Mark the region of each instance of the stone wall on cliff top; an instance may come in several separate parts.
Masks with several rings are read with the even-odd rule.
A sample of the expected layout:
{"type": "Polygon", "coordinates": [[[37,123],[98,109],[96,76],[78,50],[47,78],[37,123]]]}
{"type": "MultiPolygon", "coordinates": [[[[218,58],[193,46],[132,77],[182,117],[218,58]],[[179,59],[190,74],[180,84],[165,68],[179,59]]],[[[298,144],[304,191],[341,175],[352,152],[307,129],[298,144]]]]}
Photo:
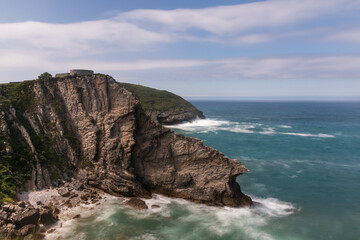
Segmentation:
{"type": "MultiPolygon", "coordinates": [[[[25,188],[39,189],[56,185],[58,179],[70,181],[73,176],[89,185],[103,190],[111,194],[127,196],[150,197],[152,193],[160,193],[170,196],[179,197],[213,205],[250,206],[252,200],[242,193],[235,177],[249,170],[237,160],[230,159],[211,147],[204,146],[200,140],[173,133],[173,131],[154,122],[145,113],[137,98],[129,91],[122,87],[112,77],[105,75],[94,75],[56,79],[51,78],[30,83],[27,87],[32,94],[31,105],[22,108],[9,102],[7,107],[2,106],[2,133],[5,144],[0,145],[11,147],[11,139],[14,132],[20,133],[30,147],[33,159],[31,174],[25,188]]],[[[8,157],[12,154],[9,150],[8,157]]]]}

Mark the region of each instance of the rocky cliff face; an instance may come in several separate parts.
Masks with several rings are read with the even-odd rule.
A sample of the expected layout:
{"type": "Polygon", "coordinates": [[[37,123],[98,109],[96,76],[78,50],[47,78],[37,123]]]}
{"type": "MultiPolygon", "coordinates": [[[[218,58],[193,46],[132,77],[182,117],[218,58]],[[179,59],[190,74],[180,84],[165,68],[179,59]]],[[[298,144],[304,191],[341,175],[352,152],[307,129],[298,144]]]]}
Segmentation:
{"type": "Polygon", "coordinates": [[[90,186],[101,189],[110,194],[141,197],[150,197],[152,193],[159,193],[214,205],[243,206],[250,206],[252,200],[242,193],[235,177],[248,171],[239,161],[230,159],[214,149],[203,145],[200,140],[173,133],[173,131],[154,122],[145,113],[136,97],[129,91],[122,87],[111,77],[103,75],[90,75],[92,76],[74,77],[36,81],[27,84],[24,91],[32,98],[22,108],[19,102],[3,104],[0,121],[2,141],[0,145],[4,154],[11,158],[14,145],[14,136],[25,145],[30,158],[32,168],[27,188],[39,189],[57,184],[58,179],[71,181],[72,176],[90,186]]]}

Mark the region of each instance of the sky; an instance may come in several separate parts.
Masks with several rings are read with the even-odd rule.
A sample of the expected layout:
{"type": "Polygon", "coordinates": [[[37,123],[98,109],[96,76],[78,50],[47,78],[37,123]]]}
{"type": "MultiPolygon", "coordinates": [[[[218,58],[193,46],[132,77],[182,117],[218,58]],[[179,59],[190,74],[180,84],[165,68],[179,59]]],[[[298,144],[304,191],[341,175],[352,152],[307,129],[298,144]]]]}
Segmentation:
{"type": "Polygon", "coordinates": [[[260,1],[208,0],[204,1],[134,0],[130,1],[120,0],[97,1],[93,0],[10,0],[0,0],[0,83],[33,79],[45,71],[53,74],[67,72],[72,68],[92,69],[96,72],[109,74],[119,81],[144,85],[173,92],[187,98],[255,98],[352,98],[360,99],[360,0],[272,0],[260,1]]]}

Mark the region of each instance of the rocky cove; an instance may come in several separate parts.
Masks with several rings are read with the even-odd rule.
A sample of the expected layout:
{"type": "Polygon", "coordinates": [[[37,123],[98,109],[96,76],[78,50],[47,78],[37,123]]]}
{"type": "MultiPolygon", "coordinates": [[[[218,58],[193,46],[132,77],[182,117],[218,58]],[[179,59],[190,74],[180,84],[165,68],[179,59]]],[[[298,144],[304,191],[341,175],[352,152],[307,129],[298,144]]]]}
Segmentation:
{"type": "Polygon", "coordinates": [[[37,235],[42,231],[49,231],[47,226],[58,219],[57,215],[65,209],[88,203],[95,203],[101,199],[102,193],[123,197],[135,198],[127,205],[141,209],[146,207],[139,198],[150,198],[154,192],[168,196],[187,199],[196,202],[210,205],[238,207],[251,205],[251,198],[242,193],[235,177],[249,171],[237,160],[228,158],[218,151],[210,147],[204,146],[200,140],[178,134],[154,121],[144,110],[138,98],[108,75],[94,74],[83,76],[73,76],[62,78],[54,78],[43,74],[38,80],[1,86],[0,91],[2,97],[0,121],[1,127],[1,155],[4,168],[17,177],[13,181],[5,182],[8,190],[2,193],[6,198],[15,197],[12,189],[16,188],[18,192],[35,191],[54,188],[56,192],[46,201],[33,202],[3,203],[0,223],[3,236],[7,238],[16,236],[37,235]],[[42,220],[45,211],[51,222],[42,220]]]}

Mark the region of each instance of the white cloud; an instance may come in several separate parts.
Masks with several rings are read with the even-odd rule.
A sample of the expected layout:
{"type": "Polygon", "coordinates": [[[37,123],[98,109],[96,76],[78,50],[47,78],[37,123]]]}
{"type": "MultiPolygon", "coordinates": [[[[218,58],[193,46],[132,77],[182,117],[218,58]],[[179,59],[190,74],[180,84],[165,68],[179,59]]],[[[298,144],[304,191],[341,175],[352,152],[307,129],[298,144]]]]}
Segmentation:
{"type": "Polygon", "coordinates": [[[333,40],[337,41],[355,43],[360,43],[360,29],[350,29],[352,30],[338,31],[335,33],[329,35],[327,39],[329,40],[333,40]]]}
{"type": "Polygon", "coordinates": [[[359,6],[359,0],[328,0],[324,1],[304,0],[274,0],[270,1],[266,1],[227,6],[223,6],[200,9],[153,10],[136,10],[120,14],[117,19],[128,21],[132,21],[137,24],[146,22],[157,23],[170,30],[177,31],[183,31],[195,28],[203,30],[213,34],[220,35],[228,34],[233,35],[239,32],[243,32],[246,30],[257,28],[270,28],[286,26],[337,12],[341,9],[349,9],[355,6],[359,6]]]}
{"type": "Polygon", "coordinates": [[[360,0],[328,0],[324,1],[304,0],[270,0],[252,3],[196,9],[154,10],[135,10],[119,14],[115,17],[109,19],[61,24],[37,22],[0,23],[0,71],[27,71],[32,70],[60,72],[70,68],[92,68],[97,71],[116,71],[120,73],[126,71],[147,71],[155,69],[165,69],[179,75],[187,74],[188,79],[195,79],[202,75],[210,79],[280,79],[359,78],[360,61],[358,56],[287,57],[261,58],[242,58],[211,60],[201,59],[172,59],[120,61],[122,51],[137,51],[139,57],[142,51],[178,41],[196,42],[209,41],[214,43],[239,44],[260,44],[282,38],[305,36],[314,39],[317,34],[322,37],[332,33],[327,39],[360,43],[360,30],[349,30],[336,33],[327,25],[323,26],[301,25],[306,22],[326,16],[334,16],[359,9],[360,0]],[[115,59],[106,61],[100,59],[115,59]]]}
{"type": "Polygon", "coordinates": [[[149,73],[149,71],[158,70],[155,72],[161,72],[165,70],[173,76],[186,76],[185,78],[190,81],[198,80],[215,80],[240,79],[301,79],[355,79],[360,78],[360,56],[330,56],[308,57],[285,57],[263,58],[239,58],[210,60],[202,59],[171,59],[149,60],[121,61],[107,61],[83,59],[70,61],[39,57],[34,57],[31,52],[24,53],[20,52],[0,51],[2,57],[0,60],[0,71],[12,69],[28,69],[53,72],[61,72],[71,68],[88,68],[93,69],[97,72],[112,72],[121,75],[126,72],[123,76],[130,77],[135,74],[149,73]]]}
{"type": "MultiPolygon", "coordinates": [[[[42,56],[50,55],[57,56],[84,56],[105,54],[110,52],[129,51],[140,51],[156,44],[162,44],[177,41],[205,41],[244,44],[257,44],[267,42],[275,39],[289,36],[289,30],[280,28],[297,24],[326,15],[338,13],[347,9],[355,9],[359,7],[359,0],[328,0],[324,1],[304,0],[272,0],[261,2],[197,9],[153,10],[135,10],[119,14],[114,18],[99,20],[61,24],[37,22],[0,23],[0,49],[9,49],[26,51],[31,50],[42,56]]],[[[344,36],[337,39],[348,38],[344,36]]],[[[296,32],[296,28],[290,30],[296,32]]]]}
{"type": "Polygon", "coordinates": [[[111,50],[112,48],[126,50],[137,50],[142,47],[161,42],[161,43],[171,41],[170,37],[166,35],[146,30],[129,23],[110,20],[100,20],[66,24],[58,24],[35,22],[5,23],[0,24],[0,43],[2,43],[2,48],[6,48],[40,50],[41,53],[55,53],[55,55],[87,55],[97,53],[102,53],[111,50]]]}

